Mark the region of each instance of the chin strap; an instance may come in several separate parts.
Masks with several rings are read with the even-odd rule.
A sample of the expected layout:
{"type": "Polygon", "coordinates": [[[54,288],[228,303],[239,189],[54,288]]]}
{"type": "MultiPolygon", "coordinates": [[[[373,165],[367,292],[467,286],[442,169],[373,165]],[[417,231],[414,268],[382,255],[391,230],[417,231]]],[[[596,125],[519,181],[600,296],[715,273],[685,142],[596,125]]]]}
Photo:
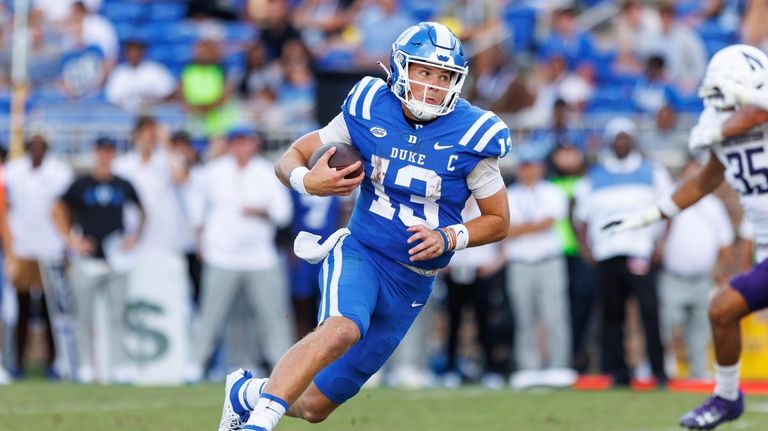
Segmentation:
{"type": "Polygon", "coordinates": [[[390,70],[382,63],[379,61],[377,61],[377,63],[384,71],[387,77],[387,80],[388,82],[391,75],[391,74],[390,70]]]}

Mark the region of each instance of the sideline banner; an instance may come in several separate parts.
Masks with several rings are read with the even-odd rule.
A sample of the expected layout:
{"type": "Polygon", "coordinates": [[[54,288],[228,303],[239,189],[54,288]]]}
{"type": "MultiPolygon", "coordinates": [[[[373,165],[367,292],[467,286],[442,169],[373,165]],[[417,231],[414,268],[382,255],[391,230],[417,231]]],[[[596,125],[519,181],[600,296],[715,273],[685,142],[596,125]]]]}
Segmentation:
{"type": "Polygon", "coordinates": [[[742,369],[742,378],[747,380],[762,379],[768,379],[768,310],[765,310],[752,314],[742,321],[742,353],[741,357],[742,369]]]}
{"type": "Polygon", "coordinates": [[[185,366],[188,360],[190,315],[190,301],[189,286],[186,265],[181,256],[159,252],[144,252],[136,257],[135,266],[130,272],[128,278],[128,289],[125,314],[125,346],[127,358],[135,370],[135,383],[141,385],[164,385],[183,384],[185,366]]]}

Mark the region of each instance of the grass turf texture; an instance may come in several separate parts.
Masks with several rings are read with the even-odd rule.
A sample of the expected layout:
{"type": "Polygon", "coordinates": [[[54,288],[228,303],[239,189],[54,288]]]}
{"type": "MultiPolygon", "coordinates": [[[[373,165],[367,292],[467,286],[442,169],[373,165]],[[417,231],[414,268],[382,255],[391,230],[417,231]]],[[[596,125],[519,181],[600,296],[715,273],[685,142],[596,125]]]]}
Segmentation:
{"type": "MultiPolygon", "coordinates": [[[[289,417],[283,420],[277,431],[327,430],[392,431],[468,431],[667,431],[678,430],[677,419],[685,411],[703,400],[704,395],[661,392],[635,392],[620,390],[597,392],[564,391],[540,392],[486,391],[475,386],[456,390],[435,390],[406,391],[390,389],[366,390],[334,413],[326,422],[312,425],[289,417]]],[[[97,430],[126,431],[160,430],[165,431],[211,431],[217,428],[223,394],[223,384],[170,388],[144,388],[113,386],[93,386],[32,382],[0,387],[0,431],[26,430],[85,431],[97,430]]],[[[747,412],[740,421],[723,426],[723,430],[768,430],[768,396],[749,396],[747,412]]]]}

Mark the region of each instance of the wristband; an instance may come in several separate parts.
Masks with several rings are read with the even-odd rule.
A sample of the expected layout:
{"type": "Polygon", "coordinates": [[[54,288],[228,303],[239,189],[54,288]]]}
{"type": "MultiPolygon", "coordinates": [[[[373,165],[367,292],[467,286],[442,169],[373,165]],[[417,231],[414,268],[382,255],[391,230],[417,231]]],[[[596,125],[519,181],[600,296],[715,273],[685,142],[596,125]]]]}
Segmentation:
{"type": "Polygon", "coordinates": [[[449,239],[445,231],[441,228],[437,228],[433,230],[437,231],[440,234],[443,239],[444,244],[444,248],[443,253],[449,251],[449,239]]]}
{"type": "Polygon", "coordinates": [[[467,248],[469,243],[469,239],[468,230],[465,225],[461,224],[456,224],[447,227],[446,229],[452,232],[454,241],[454,248],[451,250],[461,250],[467,248]]]}
{"type": "Polygon", "coordinates": [[[674,201],[671,195],[667,195],[658,201],[657,205],[660,212],[666,217],[671,218],[678,214],[681,210],[678,205],[674,201]]]}
{"type": "Polygon", "coordinates": [[[289,182],[292,188],[298,192],[303,195],[309,195],[305,188],[304,183],[304,177],[309,173],[309,169],[304,166],[299,166],[292,170],[289,176],[289,182]]]}

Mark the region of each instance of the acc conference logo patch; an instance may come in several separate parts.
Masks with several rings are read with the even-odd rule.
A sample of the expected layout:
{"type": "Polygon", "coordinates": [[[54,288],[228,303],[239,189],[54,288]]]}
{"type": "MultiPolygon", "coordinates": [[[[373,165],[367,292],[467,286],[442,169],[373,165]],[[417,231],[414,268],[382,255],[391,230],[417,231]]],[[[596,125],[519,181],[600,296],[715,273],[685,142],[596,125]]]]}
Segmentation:
{"type": "Polygon", "coordinates": [[[382,138],[386,136],[387,135],[387,131],[381,127],[375,126],[370,129],[370,133],[374,136],[378,138],[382,138]]]}

